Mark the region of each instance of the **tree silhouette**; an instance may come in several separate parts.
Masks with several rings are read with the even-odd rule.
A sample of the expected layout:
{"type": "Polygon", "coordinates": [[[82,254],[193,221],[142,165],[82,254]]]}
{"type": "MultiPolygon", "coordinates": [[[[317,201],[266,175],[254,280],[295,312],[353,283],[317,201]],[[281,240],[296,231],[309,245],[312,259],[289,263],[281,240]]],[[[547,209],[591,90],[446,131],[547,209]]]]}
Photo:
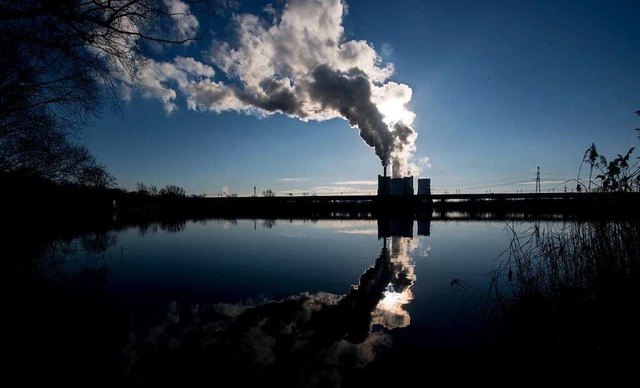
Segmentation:
{"type": "Polygon", "coordinates": [[[200,38],[194,31],[188,34],[176,32],[175,25],[177,18],[189,16],[172,8],[172,4],[180,2],[215,15],[217,9],[215,1],[207,0],[168,1],[162,0],[27,0],[17,1],[1,0],[0,5],[0,52],[2,75],[0,88],[3,94],[0,110],[3,114],[20,112],[34,106],[46,106],[52,108],[52,114],[58,119],[69,120],[78,118],[76,114],[96,111],[100,104],[101,91],[100,84],[114,86],[114,74],[124,73],[135,80],[138,68],[145,65],[150,44],[181,44],[200,38]],[[22,101],[26,96],[29,101],[26,105],[22,101]]]}
{"type": "MultiPolygon", "coordinates": [[[[185,9],[213,14],[219,9],[215,0],[0,0],[0,170],[5,171],[26,169],[45,177],[67,175],[67,171],[50,172],[60,154],[57,150],[67,148],[79,154],[88,154],[87,150],[72,140],[74,135],[90,118],[98,113],[106,96],[117,106],[118,96],[117,79],[124,77],[135,83],[138,72],[149,61],[146,55],[152,45],[181,44],[199,38],[195,31],[176,31],[176,21],[189,16],[185,9]],[[28,163],[29,155],[40,154],[36,163],[28,163]],[[56,151],[50,161],[45,161],[51,150],[56,151]],[[48,169],[39,170],[43,162],[48,169]]],[[[100,181],[108,175],[93,159],[89,169],[74,177],[72,181],[83,180],[85,176],[94,179],[101,168],[100,181]]],[[[73,157],[64,164],[77,164],[73,157]]]]}
{"type": "Polygon", "coordinates": [[[159,191],[159,195],[165,197],[183,197],[187,196],[185,191],[182,187],[174,185],[168,185],[164,188],[163,188],[159,191]]]}
{"type": "Polygon", "coordinates": [[[14,126],[0,126],[0,172],[15,171],[34,176],[58,183],[71,183],[85,185],[107,187],[114,183],[114,179],[96,159],[91,155],[86,147],[71,141],[67,133],[41,108],[33,109],[33,113],[14,126]]]}
{"type": "Polygon", "coordinates": [[[147,186],[143,183],[142,182],[138,182],[137,184],[136,182],[136,190],[139,194],[143,195],[147,195],[149,194],[149,190],[147,186]]]}

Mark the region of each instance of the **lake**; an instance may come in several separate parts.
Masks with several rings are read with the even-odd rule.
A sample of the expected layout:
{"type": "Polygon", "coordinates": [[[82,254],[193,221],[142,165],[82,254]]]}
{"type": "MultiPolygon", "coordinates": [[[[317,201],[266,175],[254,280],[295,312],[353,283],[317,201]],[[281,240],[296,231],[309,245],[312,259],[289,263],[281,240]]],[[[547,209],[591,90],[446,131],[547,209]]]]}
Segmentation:
{"type": "MultiPolygon", "coordinates": [[[[527,231],[540,226],[540,222],[481,220],[430,221],[357,219],[309,220],[209,220],[143,224],[119,229],[85,233],[74,238],[46,242],[29,268],[31,284],[12,300],[18,305],[6,331],[16,370],[29,369],[24,378],[73,383],[88,381],[107,384],[166,385],[230,378],[240,384],[275,382],[281,386],[351,386],[384,380],[394,381],[406,366],[424,362],[447,367],[462,362],[472,366],[488,343],[500,337],[500,328],[493,324],[489,295],[494,276],[513,237],[511,230],[527,231]],[[386,368],[397,370],[387,375],[386,368]]],[[[561,226],[562,222],[542,222],[543,227],[561,226]]]]}

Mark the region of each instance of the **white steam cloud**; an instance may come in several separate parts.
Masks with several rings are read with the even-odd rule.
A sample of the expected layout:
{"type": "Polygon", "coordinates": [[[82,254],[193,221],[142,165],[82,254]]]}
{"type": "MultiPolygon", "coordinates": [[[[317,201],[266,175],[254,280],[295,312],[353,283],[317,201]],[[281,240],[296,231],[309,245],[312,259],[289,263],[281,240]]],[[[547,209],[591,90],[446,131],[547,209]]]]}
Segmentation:
{"type": "Polygon", "coordinates": [[[198,33],[199,27],[199,22],[195,15],[191,14],[189,5],[180,0],[165,0],[163,1],[169,12],[170,17],[173,19],[174,25],[174,35],[179,39],[185,40],[194,37],[198,33]]]}
{"type": "MultiPolygon", "coordinates": [[[[280,12],[272,6],[265,7],[265,18],[249,14],[238,14],[233,17],[234,41],[214,41],[205,55],[204,64],[192,58],[177,57],[171,62],[151,62],[149,66],[141,71],[142,85],[138,85],[145,97],[159,99],[169,113],[177,109],[176,100],[178,95],[183,95],[189,109],[218,112],[235,111],[263,116],[279,113],[305,121],[341,118],[357,129],[365,143],[374,149],[384,166],[391,164],[394,176],[400,176],[411,166],[409,160],[415,150],[416,133],[412,125],[416,115],[405,107],[411,98],[412,90],[408,85],[388,81],[394,70],[392,63],[385,64],[371,44],[362,40],[346,40],[342,23],[347,6],[340,0],[289,0],[280,12]],[[225,81],[215,79],[214,67],[225,76],[225,81]]],[[[176,13],[176,35],[181,36],[198,31],[199,23],[190,13],[188,5],[179,0],[164,0],[167,7],[176,13]]]]}
{"type": "Polygon", "coordinates": [[[199,62],[192,58],[178,56],[171,62],[158,62],[150,60],[147,66],[141,68],[138,75],[138,79],[142,82],[141,87],[141,91],[144,97],[157,99],[162,102],[166,112],[170,113],[177,109],[175,102],[177,95],[176,88],[179,90],[186,90],[192,84],[205,81],[214,76],[215,72],[212,67],[199,62]]]}

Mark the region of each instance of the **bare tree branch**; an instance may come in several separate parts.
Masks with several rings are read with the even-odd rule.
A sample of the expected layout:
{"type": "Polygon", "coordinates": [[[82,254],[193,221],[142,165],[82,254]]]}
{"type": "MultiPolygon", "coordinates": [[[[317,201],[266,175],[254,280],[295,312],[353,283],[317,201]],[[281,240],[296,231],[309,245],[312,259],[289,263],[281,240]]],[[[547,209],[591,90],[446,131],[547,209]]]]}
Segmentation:
{"type": "Polygon", "coordinates": [[[147,51],[150,44],[186,44],[202,37],[196,30],[198,23],[192,21],[190,28],[177,29],[181,18],[189,18],[194,14],[215,16],[220,8],[217,0],[0,0],[0,171],[17,170],[33,171],[54,181],[110,181],[104,174],[104,166],[99,165],[85,148],[75,143],[69,136],[98,113],[105,98],[111,100],[114,106],[118,106],[118,78],[124,76],[132,83],[136,82],[141,69],[148,62],[147,51]]]}

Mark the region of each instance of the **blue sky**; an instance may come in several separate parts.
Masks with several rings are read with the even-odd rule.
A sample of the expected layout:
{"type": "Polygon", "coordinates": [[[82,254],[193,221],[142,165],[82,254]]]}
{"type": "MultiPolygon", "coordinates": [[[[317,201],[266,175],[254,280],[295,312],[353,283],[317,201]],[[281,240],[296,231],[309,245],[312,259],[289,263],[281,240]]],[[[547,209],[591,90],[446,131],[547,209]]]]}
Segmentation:
{"type": "MultiPolygon", "coordinates": [[[[380,66],[393,62],[394,72],[387,81],[408,85],[413,93],[406,107],[416,115],[412,125],[418,135],[412,159],[421,167],[420,176],[432,178],[433,191],[466,192],[533,190],[536,167],[540,165],[545,190],[563,190],[565,180],[574,179],[584,152],[593,141],[605,156],[623,153],[638,142],[633,128],[640,127],[640,118],[632,113],[640,108],[640,26],[637,22],[637,3],[618,1],[421,1],[397,0],[393,2],[352,0],[342,21],[345,41],[366,41],[383,60],[380,66]]],[[[216,195],[226,187],[231,194],[248,195],[268,189],[281,193],[374,193],[376,176],[382,172],[380,160],[347,121],[339,117],[324,121],[303,121],[277,113],[257,115],[228,110],[189,109],[187,98],[179,95],[170,114],[159,100],[134,91],[130,99],[122,102],[121,114],[106,108],[84,133],[87,146],[117,179],[119,186],[133,191],[137,181],[160,187],[171,183],[184,187],[188,193],[216,195]]],[[[212,81],[231,82],[226,74],[202,52],[211,49],[212,39],[231,42],[237,40],[230,14],[252,13],[269,20],[264,8],[268,1],[240,1],[237,9],[207,25],[201,18],[201,29],[209,32],[197,43],[156,54],[156,58],[191,57],[215,69],[212,81]]],[[[280,13],[285,3],[278,1],[274,8],[280,13]]]]}

